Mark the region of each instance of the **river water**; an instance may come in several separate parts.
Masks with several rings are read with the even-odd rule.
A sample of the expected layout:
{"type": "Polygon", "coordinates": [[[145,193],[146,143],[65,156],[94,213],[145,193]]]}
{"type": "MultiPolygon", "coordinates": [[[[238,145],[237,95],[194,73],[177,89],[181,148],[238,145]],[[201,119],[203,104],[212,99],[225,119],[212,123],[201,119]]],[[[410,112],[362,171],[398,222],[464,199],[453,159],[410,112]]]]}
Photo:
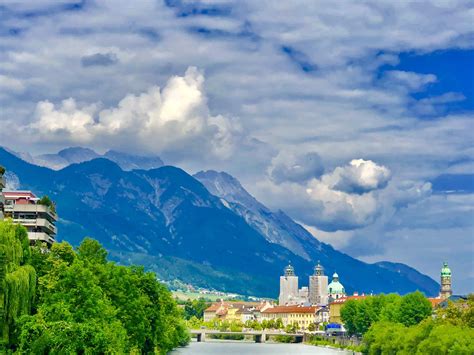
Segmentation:
{"type": "Polygon", "coordinates": [[[193,341],[186,347],[180,348],[172,352],[171,355],[257,355],[315,355],[343,355],[352,354],[352,352],[325,348],[301,344],[267,343],[259,343],[236,341],[215,341],[197,342],[193,341]]]}

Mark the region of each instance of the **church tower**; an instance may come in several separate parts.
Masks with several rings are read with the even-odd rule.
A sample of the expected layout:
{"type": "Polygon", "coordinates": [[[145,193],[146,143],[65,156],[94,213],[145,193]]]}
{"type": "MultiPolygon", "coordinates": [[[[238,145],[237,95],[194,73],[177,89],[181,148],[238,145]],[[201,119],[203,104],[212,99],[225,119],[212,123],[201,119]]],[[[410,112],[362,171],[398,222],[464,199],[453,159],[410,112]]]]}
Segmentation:
{"type": "Polygon", "coordinates": [[[444,262],[441,271],[441,281],[440,298],[445,299],[449,298],[452,294],[451,275],[451,271],[449,267],[448,266],[447,262],[444,262]]]}
{"type": "Polygon", "coordinates": [[[279,305],[281,306],[293,303],[297,299],[298,295],[298,278],[295,274],[294,268],[289,264],[284,270],[284,276],[280,276],[280,284],[279,305]]]}
{"type": "Polygon", "coordinates": [[[320,264],[318,260],[318,264],[314,267],[314,274],[309,277],[309,302],[314,305],[326,305],[328,302],[328,293],[327,295],[328,287],[328,277],[324,275],[324,268],[320,264]]]}

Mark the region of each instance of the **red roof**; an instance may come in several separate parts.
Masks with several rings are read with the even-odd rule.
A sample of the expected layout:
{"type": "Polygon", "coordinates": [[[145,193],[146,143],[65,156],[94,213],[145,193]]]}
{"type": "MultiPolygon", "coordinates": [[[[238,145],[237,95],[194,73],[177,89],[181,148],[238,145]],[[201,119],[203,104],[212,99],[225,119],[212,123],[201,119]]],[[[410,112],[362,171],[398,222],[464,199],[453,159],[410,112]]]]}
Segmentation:
{"type": "Polygon", "coordinates": [[[368,296],[363,295],[359,296],[360,295],[352,295],[354,296],[350,296],[342,297],[331,302],[331,304],[340,304],[344,303],[349,300],[353,300],[364,299],[368,296]]]}
{"type": "Polygon", "coordinates": [[[430,302],[433,308],[437,306],[439,304],[445,300],[439,297],[435,297],[437,298],[427,298],[430,302]]]}
{"type": "Polygon", "coordinates": [[[12,199],[22,198],[35,199],[37,198],[35,194],[33,192],[29,191],[3,191],[3,194],[5,198],[12,199]]]}
{"type": "Polygon", "coordinates": [[[307,307],[303,306],[274,306],[276,307],[269,308],[261,312],[264,313],[316,313],[316,312],[319,308],[320,307],[312,306],[307,307]]]}

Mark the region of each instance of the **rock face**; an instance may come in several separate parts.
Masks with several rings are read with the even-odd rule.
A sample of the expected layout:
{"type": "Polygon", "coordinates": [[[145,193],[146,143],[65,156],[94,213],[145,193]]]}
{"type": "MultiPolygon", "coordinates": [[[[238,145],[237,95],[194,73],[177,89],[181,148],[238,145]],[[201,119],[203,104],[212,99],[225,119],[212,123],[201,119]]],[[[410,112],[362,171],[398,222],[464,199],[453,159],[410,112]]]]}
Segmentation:
{"type": "Polygon", "coordinates": [[[101,158],[71,165],[59,171],[33,165],[0,148],[0,163],[18,177],[18,183],[22,189],[31,189],[40,195],[47,194],[57,202],[59,217],[59,238],[77,245],[84,236],[96,238],[108,248],[113,258],[121,262],[141,264],[157,272],[161,278],[177,278],[200,286],[241,293],[275,297],[278,293],[279,277],[285,265],[291,260],[302,285],[307,285],[314,264],[320,260],[329,275],[337,269],[343,284],[349,292],[397,292],[404,293],[419,289],[430,295],[438,294],[438,283],[411,269],[391,268],[386,265],[367,264],[335,250],[330,246],[320,242],[282,212],[272,212],[246,192],[239,182],[228,174],[212,172],[198,173],[194,178],[179,168],[166,166],[155,169],[126,171],[110,160],[101,158]]]}

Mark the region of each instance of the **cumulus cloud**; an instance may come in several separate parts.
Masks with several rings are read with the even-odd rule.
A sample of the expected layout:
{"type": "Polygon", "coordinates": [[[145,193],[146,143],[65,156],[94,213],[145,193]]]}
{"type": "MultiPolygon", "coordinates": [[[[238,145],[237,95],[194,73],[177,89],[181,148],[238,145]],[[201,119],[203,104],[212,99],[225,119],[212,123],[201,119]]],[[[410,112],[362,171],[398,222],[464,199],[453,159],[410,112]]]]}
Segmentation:
{"type": "Polygon", "coordinates": [[[273,175],[276,162],[281,161],[284,154],[280,153],[272,162],[272,168],[268,170],[269,179],[257,185],[259,192],[265,196],[272,196],[267,200],[271,207],[282,208],[313,231],[323,232],[324,240],[331,243],[337,247],[345,246],[358,234],[350,232],[369,227],[378,223],[387,223],[396,215],[398,210],[428,198],[431,194],[431,183],[415,180],[392,179],[392,174],[388,168],[373,161],[361,159],[354,159],[348,164],[340,166],[318,177],[291,181],[290,179],[276,181],[273,175]]]}
{"type": "Polygon", "coordinates": [[[295,154],[284,151],[281,151],[276,157],[272,159],[272,163],[269,169],[269,175],[275,182],[279,183],[287,181],[294,182],[303,182],[311,179],[320,177],[324,171],[324,167],[321,158],[317,153],[313,152],[302,154],[295,154]]]}
{"type": "Polygon", "coordinates": [[[378,165],[372,161],[360,159],[354,159],[347,165],[342,167],[338,167],[330,174],[325,175],[322,182],[332,189],[348,193],[363,194],[370,191],[385,188],[391,176],[390,170],[383,166],[378,165]]]}
{"type": "Polygon", "coordinates": [[[236,142],[242,139],[242,129],[238,122],[223,116],[210,114],[203,87],[204,75],[194,67],[189,67],[184,76],[173,76],[162,89],[156,85],[139,95],[130,94],[121,100],[116,107],[101,109],[99,104],[81,106],[72,98],[67,99],[56,105],[48,101],[42,101],[37,104],[34,121],[25,130],[40,140],[60,142],[66,144],[75,143],[88,145],[106,142],[109,147],[126,147],[155,153],[162,152],[178,153],[184,151],[191,155],[194,148],[195,153],[210,154],[216,157],[226,158],[233,152],[236,142]]]}

